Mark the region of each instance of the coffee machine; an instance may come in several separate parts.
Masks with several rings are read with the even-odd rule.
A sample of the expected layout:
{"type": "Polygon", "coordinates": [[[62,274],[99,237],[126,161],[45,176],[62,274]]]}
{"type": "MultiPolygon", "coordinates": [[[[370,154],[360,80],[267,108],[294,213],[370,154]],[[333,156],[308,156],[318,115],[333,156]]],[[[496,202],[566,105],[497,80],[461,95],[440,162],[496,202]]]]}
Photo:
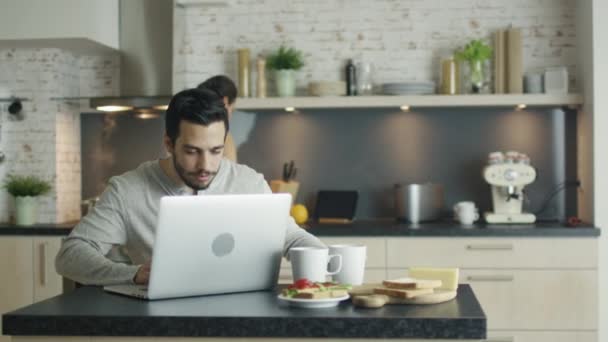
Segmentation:
{"type": "Polygon", "coordinates": [[[536,171],[530,164],[530,160],[525,154],[521,154],[517,152],[511,151],[504,154],[501,152],[494,152],[489,155],[489,164],[483,169],[483,177],[491,186],[493,206],[494,212],[486,212],[484,216],[487,223],[509,224],[514,223],[534,223],[536,219],[535,214],[522,212],[524,197],[523,188],[534,181],[537,175],[536,171]]]}

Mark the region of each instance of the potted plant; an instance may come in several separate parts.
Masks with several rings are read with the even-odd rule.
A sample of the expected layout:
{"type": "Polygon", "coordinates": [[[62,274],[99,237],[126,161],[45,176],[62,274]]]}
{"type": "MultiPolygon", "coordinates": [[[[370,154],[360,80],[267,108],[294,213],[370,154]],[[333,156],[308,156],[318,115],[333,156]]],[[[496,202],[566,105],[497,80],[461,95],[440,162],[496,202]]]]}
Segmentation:
{"type": "Polygon", "coordinates": [[[38,207],[37,196],[43,195],[49,192],[51,188],[50,183],[42,179],[35,176],[26,176],[8,175],[5,183],[5,187],[10,194],[15,197],[16,215],[16,224],[25,226],[35,224],[37,220],[37,211],[38,207]]]}
{"type": "Polygon", "coordinates": [[[469,67],[469,80],[471,84],[471,89],[473,93],[480,93],[484,85],[484,80],[483,65],[485,61],[491,58],[492,54],[492,48],[481,40],[472,40],[463,48],[457,51],[455,55],[458,60],[467,62],[469,67]]]}
{"type": "Polygon", "coordinates": [[[267,58],[267,67],[275,72],[275,78],[277,93],[280,97],[293,96],[295,93],[296,86],[295,77],[295,71],[300,69],[304,65],[302,52],[292,48],[286,48],[285,46],[281,46],[278,50],[267,58]]]}

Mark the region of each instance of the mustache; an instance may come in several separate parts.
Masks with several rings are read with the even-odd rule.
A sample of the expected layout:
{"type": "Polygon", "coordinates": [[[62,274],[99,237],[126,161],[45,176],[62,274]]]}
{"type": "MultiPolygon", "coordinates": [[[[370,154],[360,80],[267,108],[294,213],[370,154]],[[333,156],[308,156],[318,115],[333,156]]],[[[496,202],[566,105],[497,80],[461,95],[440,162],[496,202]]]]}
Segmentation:
{"type": "Polygon", "coordinates": [[[198,176],[200,175],[205,176],[213,176],[217,174],[217,172],[209,171],[205,170],[202,170],[198,171],[188,173],[191,175],[198,176]]]}

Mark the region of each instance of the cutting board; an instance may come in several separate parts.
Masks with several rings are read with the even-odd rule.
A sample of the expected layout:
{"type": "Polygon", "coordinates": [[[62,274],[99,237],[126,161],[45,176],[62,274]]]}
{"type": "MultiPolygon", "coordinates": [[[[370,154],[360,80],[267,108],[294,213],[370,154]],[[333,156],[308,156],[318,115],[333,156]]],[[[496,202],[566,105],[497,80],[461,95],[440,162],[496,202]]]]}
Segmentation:
{"type": "Polygon", "coordinates": [[[448,301],[453,299],[457,296],[457,291],[441,290],[437,290],[433,293],[418,296],[411,298],[397,298],[373,293],[373,289],[376,287],[382,287],[382,284],[367,284],[354,287],[348,292],[352,297],[352,301],[355,306],[369,308],[378,308],[383,306],[386,304],[414,304],[421,305],[436,304],[448,301]]]}

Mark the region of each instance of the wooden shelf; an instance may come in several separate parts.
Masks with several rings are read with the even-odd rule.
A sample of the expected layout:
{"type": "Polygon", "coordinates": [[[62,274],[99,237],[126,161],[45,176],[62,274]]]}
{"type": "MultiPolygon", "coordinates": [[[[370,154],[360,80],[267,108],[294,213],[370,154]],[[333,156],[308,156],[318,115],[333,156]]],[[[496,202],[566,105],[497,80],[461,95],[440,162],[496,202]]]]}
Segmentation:
{"type": "Polygon", "coordinates": [[[418,107],[514,107],[521,104],[528,106],[578,106],[583,104],[583,96],[579,94],[556,95],[550,94],[491,94],[489,95],[430,95],[408,96],[357,96],[349,97],[345,96],[327,97],[288,97],[282,98],[278,97],[262,98],[237,98],[237,108],[244,110],[261,110],[284,109],[288,107],[293,107],[297,109],[330,108],[400,108],[403,104],[413,108],[418,107]]]}

